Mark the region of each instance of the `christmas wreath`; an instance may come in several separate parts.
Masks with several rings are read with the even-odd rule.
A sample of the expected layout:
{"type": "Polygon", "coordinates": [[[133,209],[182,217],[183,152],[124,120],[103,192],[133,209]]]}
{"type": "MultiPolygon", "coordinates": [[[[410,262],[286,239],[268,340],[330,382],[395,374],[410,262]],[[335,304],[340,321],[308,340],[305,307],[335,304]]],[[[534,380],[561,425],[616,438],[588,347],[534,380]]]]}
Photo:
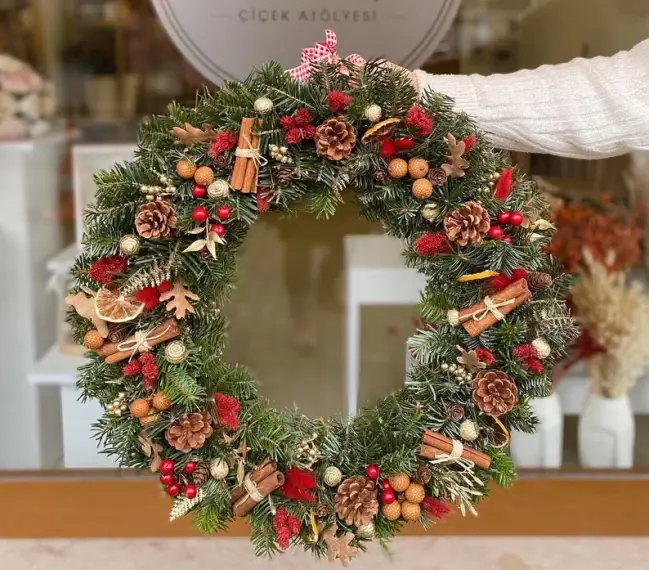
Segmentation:
{"type": "Polygon", "coordinates": [[[307,55],[301,67],[288,73],[276,62],[254,71],[244,83],[230,82],[216,92],[203,94],[193,109],[172,104],[167,115],[151,118],[142,125],[137,160],[97,175],[97,203],[86,211],[85,248],[74,265],[75,287],[67,298],[74,335],[91,352],[78,381],[85,397],[97,399],[106,410],[96,425],[99,442],[125,466],[159,472],[162,486],[173,499],[172,520],[189,513],[205,534],[224,529],[236,517],[247,516],[258,555],[282,551],[292,543],[345,565],[374,538],[385,542],[408,521],[433,522],[455,509],[475,513],[474,504],[487,493],[490,480],[507,486],[516,475],[506,450],[510,429],[532,432],[535,422],[528,401],[550,393],[550,370],[576,332],[563,301],[570,280],[544,251],[553,230],[538,190],[491,147],[468,116],[452,111],[452,100],[430,91],[419,98],[405,73],[377,61],[341,60],[332,52],[307,55]],[[227,323],[219,311],[232,291],[236,257],[250,227],[266,212],[304,210],[329,218],[349,188],[364,216],[381,221],[387,233],[404,241],[406,262],[429,277],[421,302],[422,325],[411,342],[413,366],[405,387],[347,421],[306,418],[298,413],[275,410],[259,396],[254,377],[243,366],[222,360],[227,323]]]}

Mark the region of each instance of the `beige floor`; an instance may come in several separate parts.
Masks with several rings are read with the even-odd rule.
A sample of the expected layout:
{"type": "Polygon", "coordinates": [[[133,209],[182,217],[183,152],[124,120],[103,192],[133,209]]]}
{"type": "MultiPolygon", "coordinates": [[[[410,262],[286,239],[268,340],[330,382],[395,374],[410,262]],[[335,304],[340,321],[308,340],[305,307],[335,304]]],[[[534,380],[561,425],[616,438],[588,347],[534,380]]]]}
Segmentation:
{"type": "MultiPolygon", "coordinates": [[[[401,538],[393,543],[392,556],[388,557],[376,548],[351,563],[352,570],[384,570],[396,568],[408,570],[639,570],[648,568],[649,539],[512,538],[401,538]]],[[[266,568],[312,570],[342,567],[292,551],[271,560],[255,559],[250,545],[246,539],[198,539],[150,540],[63,541],[0,541],[1,567],[10,570],[111,570],[119,568],[131,570],[187,570],[227,568],[241,570],[266,568]]]]}

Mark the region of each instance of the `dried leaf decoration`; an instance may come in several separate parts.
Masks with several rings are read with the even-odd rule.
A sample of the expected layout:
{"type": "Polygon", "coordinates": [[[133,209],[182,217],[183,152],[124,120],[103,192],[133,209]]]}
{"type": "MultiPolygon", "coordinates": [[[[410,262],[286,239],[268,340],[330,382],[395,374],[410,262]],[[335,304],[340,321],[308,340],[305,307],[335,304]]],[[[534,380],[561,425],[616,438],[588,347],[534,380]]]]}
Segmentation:
{"type": "Polygon", "coordinates": [[[457,142],[455,137],[450,133],[446,135],[445,139],[449,148],[450,156],[448,154],[446,158],[451,162],[442,164],[441,167],[448,177],[464,177],[465,173],[464,170],[468,168],[469,164],[467,160],[463,158],[466,148],[464,141],[457,142]]]}
{"type": "Polygon", "coordinates": [[[199,252],[206,248],[214,259],[216,259],[216,244],[222,245],[226,243],[217,233],[209,231],[209,224],[204,228],[196,228],[188,232],[193,235],[199,234],[205,232],[205,237],[192,242],[188,247],[183,250],[183,253],[199,252]]]}
{"type": "Polygon", "coordinates": [[[166,311],[175,311],[175,319],[181,319],[185,318],[187,312],[194,313],[195,311],[189,300],[199,301],[200,297],[185,288],[182,281],[177,281],[172,289],[164,293],[160,297],[160,302],[169,301],[166,306],[166,311]]]}
{"type": "Polygon", "coordinates": [[[479,359],[475,350],[467,351],[458,345],[457,347],[459,351],[460,349],[461,355],[457,357],[457,362],[459,363],[469,370],[469,372],[474,373],[486,368],[486,364],[479,359]]]}
{"type": "Polygon", "coordinates": [[[153,442],[149,437],[139,434],[138,439],[141,445],[141,449],[147,457],[151,459],[151,465],[150,470],[154,473],[158,471],[162,463],[162,459],[160,454],[163,450],[162,446],[153,442]]]}
{"type": "Polygon", "coordinates": [[[210,124],[203,125],[203,129],[195,127],[188,123],[185,123],[184,127],[175,127],[171,130],[171,134],[178,138],[179,143],[189,147],[199,143],[206,142],[216,135],[210,124]]]}
{"type": "Polygon", "coordinates": [[[359,552],[358,548],[350,546],[350,542],[355,538],[353,533],[347,531],[342,537],[336,537],[336,533],[338,529],[338,524],[334,524],[324,531],[321,536],[321,540],[327,545],[327,558],[329,562],[333,562],[338,558],[344,567],[349,567],[352,558],[358,556],[359,552]]]}
{"type": "Polygon", "coordinates": [[[109,334],[108,324],[97,315],[94,299],[94,294],[90,292],[91,296],[89,297],[83,292],[81,291],[74,295],[68,295],[65,299],[66,304],[73,307],[80,316],[90,320],[102,337],[103,338],[108,338],[109,334]]]}

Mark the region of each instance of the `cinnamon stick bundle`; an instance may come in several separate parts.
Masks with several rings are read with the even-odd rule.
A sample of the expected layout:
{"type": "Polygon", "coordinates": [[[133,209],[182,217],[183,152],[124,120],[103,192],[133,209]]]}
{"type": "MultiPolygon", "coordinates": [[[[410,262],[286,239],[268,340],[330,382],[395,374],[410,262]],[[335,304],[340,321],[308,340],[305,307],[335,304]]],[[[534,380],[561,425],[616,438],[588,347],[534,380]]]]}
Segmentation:
{"type": "Polygon", "coordinates": [[[253,133],[253,129],[259,125],[259,120],[252,118],[242,118],[236,157],[232,175],[231,186],[236,190],[246,193],[255,193],[257,188],[258,170],[258,162],[250,156],[245,156],[248,154],[258,152],[259,142],[259,136],[253,133]]]}
{"type": "MultiPolygon", "coordinates": [[[[277,470],[277,464],[268,457],[262,464],[256,467],[250,472],[249,477],[251,481],[257,484],[277,470]]],[[[246,492],[244,488],[240,486],[233,491],[231,495],[231,503],[235,503],[245,496],[246,492]]]]}
{"type": "Polygon", "coordinates": [[[482,301],[468,308],[460,310],[458,316],[459,322],[472,337],[477,336],[495,324],[505,316],[525,302],[532,296],[525,279],[519,279],[494,295],[485,297],[482,301]]]}
{"type": "MultiPolygon", "coordinates": [[[[256,193],[257,189],[257,184],[259,171],[258,164],[251,158],[247,162],[243,186],[242,193],[256,193]]],[[[251,149],[258,149],[259,145],[259,137],[257,134],[253,134],[251,141],[251,149]]]]}
{"type": "MultiPolygon", "coordinates": [[[[443,455],[447,455],[451,453],[453,448],[453,440],[439,433],[427,429],[424,431],[423,442],[419,450],[419,455],[428,459],[434,460],[443,455]]],[[[484,469],[489,469],[491,464],[490,456],[466,446],[464,446],[462,452],[462,457],[472,462],[478,467],[484,469]]]]}
{"type": "MultiPolygon", "coordinates": [[[[258,483],[257,484],[257,492],[264,498],[266,497],[284,485],[285,479],[284,474],[279,471],[274,471],[273,473],[258,483]]],[[[238,502],[234,504],[233,510],[233,514],[238,517],[244,516],[258,504],[257,500],[248,494],[246,493],[238,502]]]]}
{"type": "MultiPolygon", "coordinates": [[[[135,335],[119,343],[110,343],[105,345],[97,351],[98,355],[104,357],[108,364],[114,364],[130,358],[133,354],[133,349],[137,343],[135,335]]],[[[179,336],[180,332],[177,323],[176,319],[169,319],[157,327],[146,333],[146,342],[149,347],[153,347],[179,336]]]]}

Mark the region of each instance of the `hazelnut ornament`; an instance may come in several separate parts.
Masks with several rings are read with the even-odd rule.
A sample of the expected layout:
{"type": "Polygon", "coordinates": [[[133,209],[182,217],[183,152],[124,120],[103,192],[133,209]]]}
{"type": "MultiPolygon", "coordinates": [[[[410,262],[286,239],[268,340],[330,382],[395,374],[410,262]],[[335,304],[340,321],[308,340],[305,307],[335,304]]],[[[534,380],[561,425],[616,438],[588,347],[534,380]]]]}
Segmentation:
{"type": "Polygon", "coordinates": [[[84,337],[84,345],[87,349],[92,350],[97,350],[101,348],[104,343],[104,339],[101,335],[96,329],[93,329],[88,331],[84,337]]]}
{"type": "Polygon", "coordinates": [[[181,159],[176,166],[176,172],[182,179],[189,180],[193,178],[197,170],[197,167],[194,163],[187,159],[181,159]]]}
{"type": "Polygon", "coordinates": [[[131,403],[130,408],[130,412],[134,417],[139,419],[144,418],[150,414],[151,407],[148,401],[144,399],[136,399],[131,403]]]}
{"type": "Polygon", "coordinates": [[[425,491],[424,486],[418,483],[414,482],[408,486],[405,492],[405,496],[407,501],[411,503],[418,504],[424,500],[425,496],[425,491]]]}
{"type": "Polygon", "coordinates": [[[172,403],[171,399],[162,392],[157,392],[153,397],[152,403],[154,408],[161,411],[165,411],[171,407],[172,403]]]}
{"type": "Polygon", "coordinates": [[[427,199],[431,197],[433,192],[433,185],[427,178],[422,178],[415,181],[412,186],[412,194],[415,198],[423,200],[427,199]]]}
{"type": "Polygon", "coordinates": [[[419,158],[411,158],[408,163],[408,172],[411,178],[415,179],[419,179],[424,178],[427,174],[429,170],[429,166],[426,160],[419,158]]]}
{"type": "Polygon", "coordinates": [[[197,184],[201,186],[206,187],[210,186],[214,180],[214,173],[210,168],[206,166],[202,166],[196,170],[194,176],[194,180],[197,184]]]}
{"type": "Polygon", "coordinates": [[[402,473],[389,478],[389,482],[391,487],[394,491],[398,493],[403,492],[408,488],[411,483],[410,477],[406,474],[402,473]]]}
{"type": "Polygon", "coordinates": [[[382,505],[382,513],[385,518],[390,521],[395,521],[400,518],[401,514],[401,504],[395,500],[394,502],[387,504],[382,505]]]}
{"type": "Polygon", "coordinates": [[[408,163],[404,160],[399,158],[395,158],[390,161],[388,165],[388,173],[392,179],[400,179],[405,177],[408,173],[408,163]]]}
{"type": "Polygon", "coordinates": [[[404,520],[412,522],[418,520],[421,516],[421,508],[419,504],[413,503],[406,500],[401,505],[401,514],[404,520]]]}

